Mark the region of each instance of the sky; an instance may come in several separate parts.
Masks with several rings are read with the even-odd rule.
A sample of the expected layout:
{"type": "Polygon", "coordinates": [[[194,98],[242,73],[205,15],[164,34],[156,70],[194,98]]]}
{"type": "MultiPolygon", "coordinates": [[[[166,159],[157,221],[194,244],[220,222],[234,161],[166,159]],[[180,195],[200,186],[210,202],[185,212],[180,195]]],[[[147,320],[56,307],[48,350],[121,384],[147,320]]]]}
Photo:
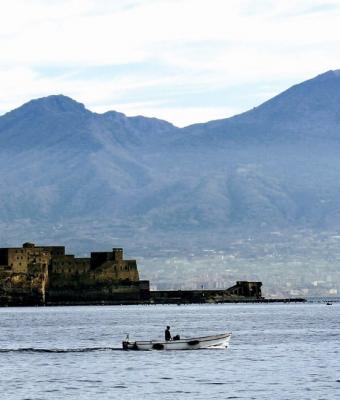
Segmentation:
{"type": "Polygon", "coordinates": [[[165,119],[179,126],[232,116],[258,105],[293,85],[332,69],[340,69],[340,0],[128,0],[0,0],[0,116],[32,99],[54,94],[64,94],[84,104],[90,110],[100,112],[115,110],[129,115],[141,115],[165,119]]]}

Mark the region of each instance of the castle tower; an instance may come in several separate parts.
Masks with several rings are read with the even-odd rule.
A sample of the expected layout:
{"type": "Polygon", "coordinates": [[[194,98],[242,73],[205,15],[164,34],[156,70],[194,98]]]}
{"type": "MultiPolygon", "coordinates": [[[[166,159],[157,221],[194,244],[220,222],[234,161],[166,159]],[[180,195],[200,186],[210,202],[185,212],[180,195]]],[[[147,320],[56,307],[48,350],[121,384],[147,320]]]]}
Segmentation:
{"type": "Polygon", "coordinates": [[[123,261],[123,249],[121,248],[113,248],[112,251],[112,260],[117,263],[123,261]]]}

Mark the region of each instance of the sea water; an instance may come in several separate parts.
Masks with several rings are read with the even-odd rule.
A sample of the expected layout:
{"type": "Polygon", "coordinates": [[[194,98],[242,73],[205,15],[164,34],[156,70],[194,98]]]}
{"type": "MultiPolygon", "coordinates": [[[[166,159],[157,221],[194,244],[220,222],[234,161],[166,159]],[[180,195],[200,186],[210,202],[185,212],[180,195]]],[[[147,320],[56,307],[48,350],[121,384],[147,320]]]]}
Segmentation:
{"type": "Polygon", "coordinates": [[[0,398],[5,400],[112,399],[268,399],[272,400],[291,399],[323,399],[327,400],[340,399],[340,304],[254,304],[114,306],[24,308],[0,308],[0,398]],[[232,331],[233,335],[228,350],[210,350],[167,352],[158,351],[142,352],[120,350],[121,342],[129,332],[131,339],[163,338],[165,326],[170,324],[172,333],[190,337],[232,331]]]}

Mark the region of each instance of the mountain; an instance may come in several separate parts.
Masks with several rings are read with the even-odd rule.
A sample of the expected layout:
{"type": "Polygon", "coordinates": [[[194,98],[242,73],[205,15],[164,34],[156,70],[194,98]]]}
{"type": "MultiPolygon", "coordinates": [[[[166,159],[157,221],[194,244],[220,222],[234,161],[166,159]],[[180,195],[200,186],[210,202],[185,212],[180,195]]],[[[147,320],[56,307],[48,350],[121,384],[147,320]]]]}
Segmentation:
{"type": "Polygon", "coordinates": [[[280,231],[291,232],[301,229],[309,229],[315,232],[334,231],[340,228],[340,71],[330,71],[294,86],[259,106],[234,117],[190,126],[180,129],[167,122],[153,118],[129,117],[115,111],[99,114],[89,111],[81,104],[67,97],[60,95],[34,100],[0,117],[0,238],[3,244],[15,244],[22,240],[35,240],[66,243],[75,251],[89,250],[90,245],[106,247],[112,244],[127,245],[141,253],[171,246],[185,250],[198,246],[222,247],[238,233],[260,237],[265,232],[280,231]]]}
{"type": "Polygon", "coordinates": [[[49,97],[32,101],[0,118],[0,162],[3,179],[0,188],[1,219],[10,221],[19,218],[56,221],[60,219],[78,217],[88,217],[118,213],[124,197],[129,196],[130,189],[139,185],[143,185],[149,180],[147,166],[143,165],[133,154],[129,147],[152,146],[156,136],[160,138],[176,128],[164,121],[140,117],[127,118],[123,114],[112,112],[101,115],[90,112],[81,104],[64,96],[49,96],[49,97]]]}

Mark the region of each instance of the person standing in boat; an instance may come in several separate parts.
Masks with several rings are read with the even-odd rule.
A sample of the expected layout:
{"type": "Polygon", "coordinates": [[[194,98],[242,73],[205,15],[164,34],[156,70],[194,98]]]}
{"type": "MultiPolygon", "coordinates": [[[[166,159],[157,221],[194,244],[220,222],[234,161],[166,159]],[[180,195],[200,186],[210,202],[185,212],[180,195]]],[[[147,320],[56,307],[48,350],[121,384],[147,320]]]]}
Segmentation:
{"type": "Polygon", "coordinates": [[[165,332],[165,340],[168,341],[172,340],[172,338],[170,330],[170,326],[167,326],[165,332]]]}

